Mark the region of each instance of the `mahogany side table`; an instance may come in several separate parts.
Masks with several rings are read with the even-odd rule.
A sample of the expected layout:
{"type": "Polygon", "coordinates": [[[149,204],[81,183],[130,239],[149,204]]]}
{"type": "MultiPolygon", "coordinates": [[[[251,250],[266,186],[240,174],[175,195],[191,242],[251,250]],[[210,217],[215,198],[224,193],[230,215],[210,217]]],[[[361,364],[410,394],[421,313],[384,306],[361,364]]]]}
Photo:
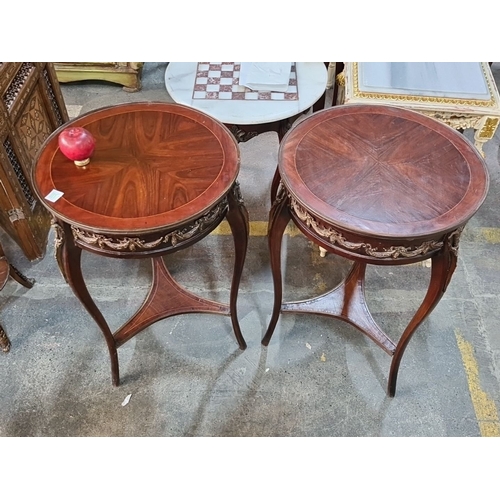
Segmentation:
{"type": "Polygon", "coordinates": [[[268,239],[275,295],[272,316],[261,344],[268,345],[281,313],[312,313],[335,317],[351,324],[369,337],[392,357],[388,381],[388,395],[394,397],[398,371],[403,353],[414,332],[438,303],[445,292],[456,266],[459,238],[464,226],[482,204],[488,191],[489,179],[485,163],[476,149],[459,133],[436,120],[412,111],[383,105],[344,105],[317,112],[290,130],[281,143],[277,173],[278,184],[276,197],[270,211],[268,239]],[[413,263],[431,258],[432,265],[430,283],[423,301],[397,343],[390,339],[374,320],[368,308],[364,292],[366,265],[399,265],[413,263]],[[331,291],[310,300],[282,303],[281,244],[284,229],[291,219],[307,238],[329,251],[353,261],[352,268],[343,282],[331,291]]]}
{"type": "Polygon", "coordinates": [[[100,328],[106,341],[111,360],[112,382],[116,387],[119,383],[118,348],[145,328],[162,319],[179,314],[199,312],[229,315],[239,347],[245,349],[246,345],[239,326],[236,307],[238,290],[248,242],[248,215],[237,183],[240,161],[238,146],[233,136],[220,122],[201,112],[178,104],[148,102],[119,105],[100,109],[82,116],[58,129],[45,142],[37,158],[33,174],[33,183],[37,194],[52,215],[56,236],[56,257],[64,278],[100,328]],[[88,291],[81,269],[82,248],[108,258],[151,258],[153,275],[150,291],[141,307],[126,323],[113,333],[88,291]],[[170,274],[161,256],[184,249],[205,237],[219,225],[225,217],[232,230],[235,249],[234,264],[229,305],[205,299],[185,290],[170,274]],[[58,134],[68,126],[85,127],[96,138],[96,149],[87,168],[78,168],[62,154],[58,146],[58,134]]]}

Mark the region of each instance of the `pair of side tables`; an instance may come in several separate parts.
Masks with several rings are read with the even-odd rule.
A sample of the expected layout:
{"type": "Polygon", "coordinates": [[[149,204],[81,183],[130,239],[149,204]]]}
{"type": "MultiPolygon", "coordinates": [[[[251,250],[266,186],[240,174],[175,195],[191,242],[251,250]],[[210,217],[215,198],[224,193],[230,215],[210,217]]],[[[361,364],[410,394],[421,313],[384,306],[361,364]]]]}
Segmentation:
{"type": "MultiPolygon", "coordinates": [[[[261,343],[268,346],[281,312],[305,312],[333,316],[353,324],[392,357],[387,393],[393,397],[400,360],[412,335],[443,295],[456,266],[459,237],[464,226],[484,201],[488,188],[488,175],[483,159],[468,141],[445,124],[411,111],[384,106],[351,105],[335,107],[314,113],[290,130],[281,143],[277,170],[273,184],[268,239],[275,295],[271,321],[261,343]],[[397,265],[412,263],[431,258],[433,263],[428,294],[398,342],[393,342],[378,326],[369,312],[364,294],[366,264],[397,265]],[[283,304],[280,254],[283,231],[291,219],[306,237],[324,248],[353,261],[353,267],[343,282],[333,290],[312,300],[283,304]]],[[[64,278],[102,331],[109,350],[113,385],[119,385],[118,348],[151,324],[173,315],[197,312],[229,315],[240,350],[247,348],[237,317],[237,297],[247,249],[250,224],[237,179],[241,161],[237,141],[225,126],[208,115],[185,105],[165,103],[137,103],[107,107],[82,116],[55,131],[40,150],[33,172],[33,185],[38,196],[54,218],[56,258],[64,278]],[[81,268],[82,249],[112,258],[151,258],[153,273],[151,288],[141,307],[123,326],[113,333],[86,287],[81,268]],[[234,242],[234,265],[228,305],[197,296],[179,285],[169,273],[162,256],[186,248],[210,234],[225,218],[230,225],[234,242]],[[96,138],[95,152],[86,168],[78,168],[59,151],[58,134],[71,125],[85,128],[96,138]]]]}

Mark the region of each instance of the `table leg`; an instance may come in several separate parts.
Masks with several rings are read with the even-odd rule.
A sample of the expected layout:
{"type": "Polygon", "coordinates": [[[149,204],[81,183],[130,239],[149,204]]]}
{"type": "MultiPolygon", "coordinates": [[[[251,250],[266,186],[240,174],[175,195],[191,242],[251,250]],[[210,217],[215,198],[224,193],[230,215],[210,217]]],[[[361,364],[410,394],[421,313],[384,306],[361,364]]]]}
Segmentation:
{"type": "Polygon", "coordinates": [[[280,178],[279,169],[277,166],[272,182],[271,187],[271,204],[273,204],[276,198],[280,182],[280,178]]]}
{"type": "Polygon", "coordinates": [[[364,290],[366,262],[355,262],[345,280],[334,289],[316,298],[282,304],[281,249],[282,236],[290,218],[287,196],[281,190],[277,196],[270,213],[269,236],[270,259],[274,286],[274,304],[270,323],[262,341],[263,345],[268,346],[281,312],[306,313],[320,314],[337,318],[350,323],[369,337],[386,352],[393,357],[388,378],[388,396],[393,397],[395,393],[398,370],[404,352],[414,332],[428,316],[439,302],[446,290],[457,264],[458,242],[462,227],[446,237],[442,250],[432,256],[432,266],[430,283],[424,300],[403,333],[397,345],[382,331],[373,318],[368,308],[364,290]]]}
{"type": "Polygon", "coordinates": [[[56,258],[63,276],[75,294],[99,326],[106,340],[110,354],[113,385],[119,385],[119,369],[117,348],[148,326],[160,320],[177,314],[203,312],[230,315],[236,338],[240,348],[245,350],[246,344],[241,332],[237,316],[237,296],[247,249],[249,229],[248,214],[241,198],[238,185],[236,182],[228,196],[228,211],[226,216],[232,230],[235,247],[235,259],[229,305],[205,299],[194,294],[181,287],[169,273],[161,256],[152,258],[153,278],[149,294],[137,312],[113,334],[110,330],[107,322],[88,292],[81,270],[81,248],[75,244],[71,228],[68,224],[58,221],[53,222],[56,235],[55,250],[56,258]]]}
{"type": "MultiPolygon", "coordinates": [[[[19,283],[29,289],[33,287],[34,280],[30,279],[25,276],[11,264],[8,264],[9,268],[9,276],[19,283]]],[[[0,349],[4,352],[9,352],[11,345],[10,341],[2,326],[0,324],[0,349]]]]}
{"type": "Polygon", "coordinates": [[[277,132],[278,136],[278,140],[280,144],[286,134],[290,129],[292,127],[293,123],[297,118],[297,116],[295,116],[290,118],[282,120],[279,123],[277,132]]]}
{"type": "Polygon", "coordinates": [[[344,67],[344,63],[340,62],[330,62],[328,68],[328,72],[327,89],[333,88],[333,93],[331,106],[337,105],[338,96],[339,90],[339,83],[337,80],[337,76],[343,71],[344,67]]]}
{"type": "Polygon", "coordinates": [[[15,267],[13,265],[9,264],[9,273],[10,277],[11,277],[20,284],[29,289],[33,287],[34,283],[33,279],[27,277],[23,274],[15,267]]]}
{"type": "Polygon", "coordinates": [[[278,320],[281,309],[282,299],[282,284],[281,261],[281,246],[283,234],[287,225],[291,218],[286,193],[283,189],[276,194],[276,196],[270,211],[268,234],[268,242],[270,254],[270,262],[273,279],[274,293],[274,301],[273,310],[269,326],[262,340],[262,345],[267,346],[272,336],[278,320]]]}
{"type": "Polygon", "coordinates": [[[320,98],[318,100],[313,106],[312,111],[315,112],[319,111],[325,108],[325,104],[326,92],[324,92],[320,98]]]}
{"type": "Polygon", "coordinates": [[[131,318],[115,332],[114,337],[118,348],[145,328],[156,322],[178,314],[195,313],[210,313],[230,315],[234,331],[239,347],[243,350],[247,347],[240,328],[237,316],[237,296],[247,249],[248,239],[248,215],[241,198],[238,185],[236,184],[228,195],[228,211],[226,215],[229,224],[232,230],[235,247],[235,257],[229,307],[225,304],[206,299],[192,293],[180,286],[170,274],[162,257],[152,258],[153,272],[152,284],[148,295],[142,305],[132,318],[131,318]]]}
{"type": "Polygon", "coordinates": [[[231,229],[233,237],[235,249],[235,257],[230,296],[230,311],[232,323],[236,338],[239,345],[240,349],[244,350],[247,346],[245,341],[242,335],[237,315],[237,297],[247,250],[249,231],[249,220],[248,213],[244,205],[238,183],[235,183],[232,190],[228,193],[228,210],[226,217],[231,229]]]}
{"type": "Polygon", "coordinates": [[[447,239],[441,252],[435,254],[432,258],[431,278],[427,292],[422,303],[412,319],[406,328],[397,345],[391,364],[388,383],[388,395],[393,397],[395,394],[398,371],[402,356],[414,332],[427,317],[438,303],[444,294],[454,272],[457,263],[458,241],[460,235],[461,229],[451,234],[447,239]]]}
{"type": "Polygon", "coordinates": [[[9,352],[11,344],[9,339],[1,325],[0,326],[0,349],[4,352],[9,352]]]}
{"type": "Polygon", "coordinates": [[[259,132],[255,130],[246,130],[242,128],[238,125],[230,124],[225,125],[230,131],[233,135],[238,143],[242,142],[246,142],[251,139],[259,135],[259,132]]]}
{"type": "Polygon", "coordinates": [[[56,222],[53,226],[58,226],[56,229],[56,257],[63,276],[77,297],[92,317],[102,331],[109,351],[111,364],[112,380],[114,386],[119,386],[119,367],[116,342],[108,325],[104,317],[91,297],[84,281],[81,269],[81,257],[82,249],[75,245],[71,229],[68,224],[61,222],[60,225],[56,222]]]}
{"type": "Polygon", "coordinates": [[[158,321],[175,315],[191,313],[215,313],[228,315],[230,311],[228,305],[205,299],[188,291],[175,281],[166,266],[162,256],[152,258],[152,281],[149,293],[141,306],[133,316],[114,333],[114,339],[118,348],[144,329],[158,321]]]}
{"type": "Polygon", "coordinates": [[[268,123],[251,125],[242,125],[226,124],[226,126],[234,136],[238,143],[242,142],[246,142],[262,133],[273,131],[278,134],[278,141],[280,142],[291,127],[294,121],[304,113],[301,113],[290,118],[268,123]]]}
{"type": "Polygon", "coordinates": [[[476,147],[483,157],[485,156],[483,150],[483,146],[488,140],[492,139],[499,125],[500,119],[495,117],[483,117],[480,121],[477,129],[474,136],[474,141],[476,147]]]}
{"type": "Polygon", "coordinates": [[[336,75],[336,62],[329,62],[327,68],[327,80],[326,89],[332,89],[334,84],[334,82],[336,75]]]}
{"type": "Polygon", "coordinates": [[[380,328],[373,318],[368,308],[365,295],[365,280],[366,262],[355,262],[347,276],[336,288],[320,296],[310,299],[282,304],[282,312],[309,313],[331,316],[342,320],[354,326],[369,337],[385,351],[392,356],[395,351],[396,347],[392,341],[380,328]]]}
{"type": "MultiPolygon", "coordinates": [[[[7,258],[4,253],[3,248],[0,243],[0,274],[1,276],[0,289],[2,289],[9,276],[20,284],[29,289],[33,287],[34,280],[26,277],[18,269],[8,262],[7,258]]],[[[9,338],[1,325],[0,326],[0,349],[4,352],[9,352],[11,345],[9,338]]]]}

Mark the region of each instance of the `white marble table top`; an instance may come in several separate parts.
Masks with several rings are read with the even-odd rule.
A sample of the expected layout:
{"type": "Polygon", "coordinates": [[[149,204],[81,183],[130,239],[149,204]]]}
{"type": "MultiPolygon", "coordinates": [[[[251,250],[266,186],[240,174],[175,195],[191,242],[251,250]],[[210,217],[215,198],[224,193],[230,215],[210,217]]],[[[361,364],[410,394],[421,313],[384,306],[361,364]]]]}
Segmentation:
{"type": "Polygon", "coordinates": [[[430,116],[458,130],[474,129],[474,144],[484,158],[483,144],[492,139],[500,123],[500,96],[488,62],[404,62],[400,63],[388,62],[345,62],[340,85],[343,89],[343,94],[340,100],[343,104],[378,104],[391,105],[410,109],[430,116]]]}
{"type": "Polygon", "coordinates": [[[389,62],[346,62],[344,71],[346,83],[344,103],[348,104],[365,103],[384,103],[421,110],[453,112],[478,116],[500,116],[500,96],[488,64],[484,62],[403,62],[399,63],[389,62]]]}
{"type": "Polygon", "coordinates": [[[387,62],[359,62],[359,90],[369,92],[387,92],[421,96],[451,97],[469,99],[487,100],[491,97],[481,63],[477,62],[387,62]]]}
{"type": "Polygon", "coordinates": [[[207,99],[193,98],[193,93],[198,64],[197,62],[169,62],[165,74],[165,85],[169,94],[176,103],[190,106],[206,113],[226,124],[245,125],[250,125],[274,122],[294,116],[308,109],[321,97],[325,90],[327,78],[327,71],[324,62],[296,62],[298,99],[292,100],[244,100],[222,99],[207,99]]]}

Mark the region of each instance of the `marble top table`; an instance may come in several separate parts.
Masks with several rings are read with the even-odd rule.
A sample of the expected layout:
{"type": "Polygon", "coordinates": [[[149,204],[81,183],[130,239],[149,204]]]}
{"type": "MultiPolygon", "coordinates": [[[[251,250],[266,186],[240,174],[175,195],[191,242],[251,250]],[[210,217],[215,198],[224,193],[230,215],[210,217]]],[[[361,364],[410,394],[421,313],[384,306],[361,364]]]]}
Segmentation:
{"type": "Polygon", "coordinates": [[[354,62],[345,64],[343,79],[345,86],[345,96],[342,103],[379,104],[393,105],[411,109],[433,117],[456,129],[474,128],[476,132],[474,138],[475,145],[482,154],[483,144],[493,137],[500,120],[500,96],[488,64],[483,62],[354,62]]]}
{"type": "MultiPolygon", "coordinates": [[[[227,125],[249,126],[256,126],[264,124],[277,124],[287,119],[300,114],[307,110],[317,102],[325,92],[327,77],[326,68],[324,62],[295,62],[297,95],[290,98],[253,99],[227,98],[227,95],[222,98],[197,98],[194,93],[198,70],[198,62],[169,62],[165,74],[165,82],[166,88],[173,100],[177,103],[190,106],[206,113],[227,125]]],[[[227,66],[229,68],[236,63],[220,63],[223,69],[227,66]]],[[[276,130],[280,136],[280,130],[276,130]]]]}

